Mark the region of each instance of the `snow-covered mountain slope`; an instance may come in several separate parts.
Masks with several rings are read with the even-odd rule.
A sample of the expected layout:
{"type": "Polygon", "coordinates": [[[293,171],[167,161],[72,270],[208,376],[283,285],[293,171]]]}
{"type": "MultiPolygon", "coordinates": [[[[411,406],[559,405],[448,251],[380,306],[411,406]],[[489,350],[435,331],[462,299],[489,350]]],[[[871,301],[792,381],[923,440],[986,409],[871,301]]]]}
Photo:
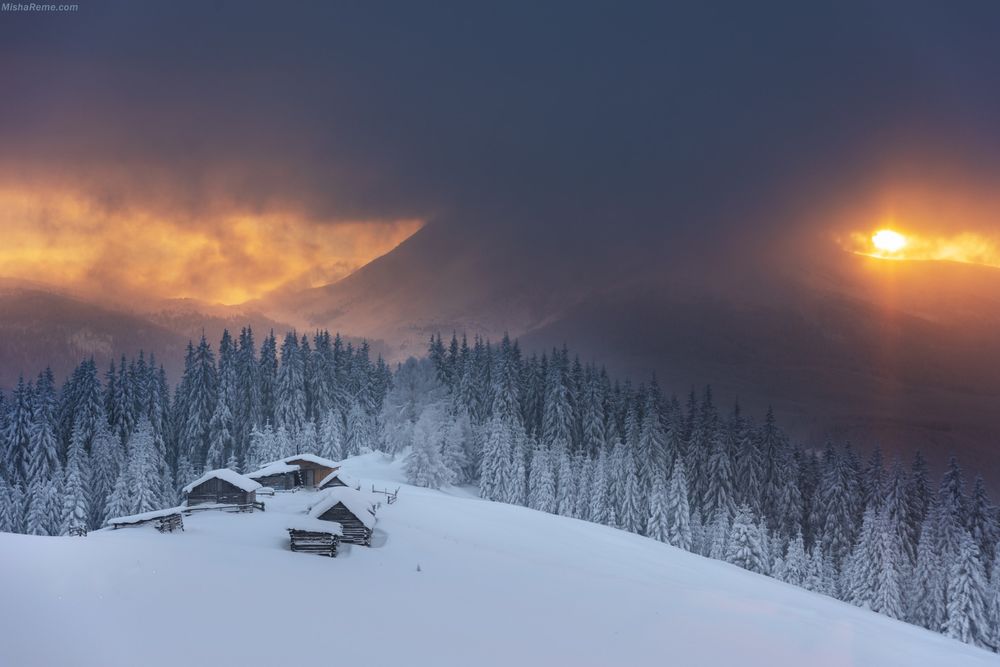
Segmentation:
{"type": "MultiPolygon", "coordinates": [[[[362,665],[806,665],[950,666],[999,664],[993,654],[725,564],[705,559],[644,538],[600,526],[477,499],[461,488],[446,494],[403,485],[397,504],[381,507],[373,548],[345,546],[336,559],[289,552],[285,527],[290,515],[302,512],[316,494],[308,491],[265,498],[268,511],[249,514],[200,513],[186,518],[184,533],[160,534],[149,526],[93,533],[85,538],[0,535],[0,632],[3,664],[18,665],[351,664],[362,665]]],[[[401,465],[373,454],[348,461],[344,470],[367,485],[397,487],[401,465]]]]}

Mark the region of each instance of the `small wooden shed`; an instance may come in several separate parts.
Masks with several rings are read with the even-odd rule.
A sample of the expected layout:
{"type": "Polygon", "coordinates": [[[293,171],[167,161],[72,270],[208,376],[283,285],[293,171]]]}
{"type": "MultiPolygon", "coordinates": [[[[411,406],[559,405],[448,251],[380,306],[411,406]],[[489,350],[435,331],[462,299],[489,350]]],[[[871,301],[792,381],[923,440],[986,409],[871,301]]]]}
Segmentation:
{"type": "Polygon", "coordinates": [[[261,488],[260,484],[250,478],[228,469],[218,469],[206,472],[196,480],[184,487],[183,492],[187,505],[192,505],[209,503],[239,505],[251,505],[256,502],[256,490],[261,488]]]}
{"type": "Polygon", "coordinates": [[[339,463],[313,454],[306,453],[294,455],[275,461],[266,464],[258,470],[247,475],[263,485],[282,490],[287,490],[297,487],[306,487],[311,488],[318,487],[320,481],[325,479],[339,468],[339,463]]]}
{"type": "Polygon", "coordinates": [[[343,533],[340,524],[333,522],[319,520],[308,517],[297,517],[289,522],[288,527],[290,542],[290,549],[294,552],[303,552],[321,554],[336,557],[339,543],[343,533]]]}
{"type": "Polygon", "coordinates": [[[309,517],[325,521],[335,522],[341,525],[343,535],[341,541],[354,544],[369,546],[376,521],[374,504],[368,494],[346,487],[337,487],[323,491],[319,499],[310,508],[309,517]]]}
{"type": "Polygon", "coordinates": [[[267,465],[257,471],[249,474],[246,476],[266,487],[270,487],[277,490],[289,490],[301,485],[300,480],[300,467],[297,465],[292,465],[279,461],[267,465]]]}
{"type": "Polygon", "coordinates": [[[337,469],[322,479],[319,483],[318,488],[322,490],[331,488],[342,487],[346,487],[358,489],[359,485],[356,481],[342,473],[337,469]]]}

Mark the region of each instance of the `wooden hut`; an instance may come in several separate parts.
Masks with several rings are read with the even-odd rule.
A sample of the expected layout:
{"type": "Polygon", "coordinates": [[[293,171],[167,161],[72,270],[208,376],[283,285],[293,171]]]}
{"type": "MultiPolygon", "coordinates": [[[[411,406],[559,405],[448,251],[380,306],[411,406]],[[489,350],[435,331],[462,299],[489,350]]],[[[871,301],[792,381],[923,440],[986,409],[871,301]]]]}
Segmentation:
{"type": "Polygon", "coordinates": [[[313,454],[300,454],[284,458],[279,462],[299,467],[299,485],[312,488],[317,486],[320,481],[339,468],[339,463],[313,454]]]}
{"type": "Polygon", "coordinates": [[[297,487],[304,487],[311,488],[318,487],[320,481],[325,479],[339,468],[339,463],[313,454],[298,454],[265,464],[261,469],[247,475],[263,485],[276,489],[287,490],[297,487]]]}
{"type": "Polygon", "coordinates": [[[209,471],[196,480],[184,487],[183,492],[187,505],[193,505],[210,503],[247,506],[252,506],[256,501],[256,490],[262,487],[259,483],[245,476],[228,469],[218,469],[209,471]]]}
{"type": "Polygon", "coordinates": [[[365,493],[345,487],[327,489],[317,502],[310,508],[309,517],[325,521],[335,522],[341,525],[342,533],[341,542],[370,546],[373,529],[376,522],[375,512],[370,497],[365,493]]]}
{"type": "Polygon", "coordinates": [[[336,557],[339,543],[343,533],[340,524],[334,522],[317,520],[309,517],[297,517],[289,522],[288,527],[290,542],[290,549],[294,552],[303,552],[321,554],[336,557]]]}
{"type": "Polygon", "coordinates": [[[259,470],[249,474],[246,476],[265,487],[270,487],[277,490],[289,490],[301,485],[300,478],[300,466],[279,461],[267,465],[259,470]]]}
{"type": "Polygon", "coordinates": [[[355,489],[359,488],[358,482],[345,475],[338,470],[335,470],[320,481],[317,488],[322,490],[339,487],[347,487],[355,489]]]}

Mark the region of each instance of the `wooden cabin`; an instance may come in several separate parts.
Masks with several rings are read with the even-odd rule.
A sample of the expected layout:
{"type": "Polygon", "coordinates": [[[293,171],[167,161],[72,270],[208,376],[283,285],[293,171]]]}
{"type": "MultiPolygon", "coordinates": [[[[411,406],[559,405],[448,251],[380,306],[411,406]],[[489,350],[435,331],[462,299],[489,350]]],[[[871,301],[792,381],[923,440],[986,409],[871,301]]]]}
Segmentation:
{"type": "Polygon", "coordinates": [[[245,476],[228,469],[219,469],[208,471],[196,480],[187,485],[183,490],[187,505],[208,504],[206,503],[252,506],[256,501],[256,490],[262,487],[259,483],[245,476]]]}
{"type": "Polygon", "coordinates": [[[322,479],[319,483],[317,488],[323,490],[332,488],[343,487],[358,489],[359,485],[356,481],[340,472],[339,470],[335,470],[322,479]]]}
{"type": "Polygon", "coordinates": [[[289,490],[296,487],[317,488],[320,482],[339,469],[339,463],[313,454],[298,454],[266,464],[259,470],[249,474],[248,477],[254,479],[264,486],[280,490],[289,490]]]}
{"type": "Polygon", "coordinates": [[[279,461],[269,464],[257,471],[248,474],[247,476],[265,487],[269,487],[276,490],[290,490],[301,485],[300,478],[300,466],[287,464],[279,461]]]}
{"type": "Polygon", "coordinates": [[[295,465],[299,467],[299,486],[314,488],[318,486],[319,482],[328,476],[339,468],[339,463],[311,454],[299,454],[282,459],[281,462],[290,465],[295,465]]]}
{"type": "Polygon", "coordinates": [[[310,508],[309,517],[323,521],[335,522],[341,525],[342,532],[341,542],[369,546],[376,520],[373,504],[368,494],[345,487],[336,487],[323,492],[319,500],[310,508]]]}

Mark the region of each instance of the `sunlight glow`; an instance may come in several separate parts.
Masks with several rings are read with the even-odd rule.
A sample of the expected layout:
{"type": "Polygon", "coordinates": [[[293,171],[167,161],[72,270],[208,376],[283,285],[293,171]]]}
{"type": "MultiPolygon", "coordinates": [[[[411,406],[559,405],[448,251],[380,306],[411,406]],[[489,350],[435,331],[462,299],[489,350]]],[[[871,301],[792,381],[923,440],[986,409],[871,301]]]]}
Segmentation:
{"type": "Polygon", "coordinates": [[[875,248],[879,251],[892,254],[896,253],[903,249],[907,244],[906,238],[901,234],[895,231],[888,229],[883,229],[877,231],[872,237],[872,242],[875,248]]]}

